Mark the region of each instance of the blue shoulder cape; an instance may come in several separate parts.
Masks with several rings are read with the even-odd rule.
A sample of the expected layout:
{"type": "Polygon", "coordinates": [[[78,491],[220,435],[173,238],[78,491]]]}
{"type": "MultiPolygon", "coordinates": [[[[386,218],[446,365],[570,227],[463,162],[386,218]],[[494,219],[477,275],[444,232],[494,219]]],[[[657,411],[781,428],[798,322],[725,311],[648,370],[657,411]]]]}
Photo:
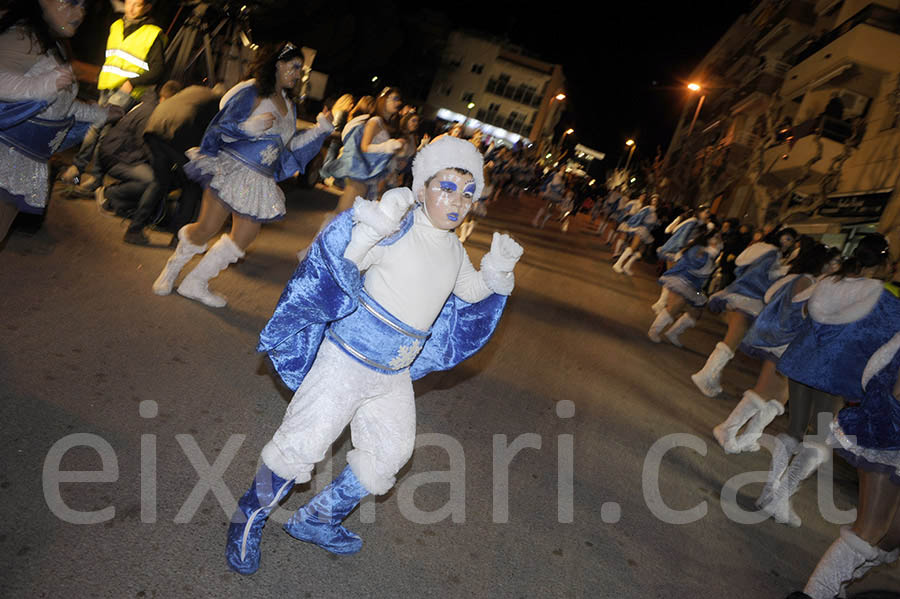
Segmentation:
{"type": "MultiPolygon", "coordinates": [[[[362,288],[362,279],[355,263],[342,257],[350,238],[352,227],[352,209],[337,216],[315,239],[306,257],[298,266],[285,288],[270,320],[261,332],[257,350],[267,353],[277,373],[290,389],[297,390],[312,365],[329,323],[344,318],[357,309],[359,292],[362,288]]],[[[410,376],[415,380],[430,372],[449,369],[474,354],[486,344],[496,328],[508,297],[494,294],[472,305],[451,294],[431,329],[431,335],[410,368],[410,376]]],[[[405,222],[399,234],[382,243],[392,243],[409,229],[409,222],[405,222]]]]}

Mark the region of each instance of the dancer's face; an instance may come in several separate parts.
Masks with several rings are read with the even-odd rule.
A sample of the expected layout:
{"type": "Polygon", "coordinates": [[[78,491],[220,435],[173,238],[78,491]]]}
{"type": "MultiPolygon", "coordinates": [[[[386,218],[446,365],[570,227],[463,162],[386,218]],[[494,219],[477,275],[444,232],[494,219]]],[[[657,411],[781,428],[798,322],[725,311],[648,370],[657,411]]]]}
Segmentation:
{"type": "Polygon", "coordinates": [[[84,19],[85,13],[85,0],[39,0],[45,21],[49,26],[54,35],[65,38],[72,37],[84,19]]]}
{"type": "Polygon", "coordinates": [[[443,169],[434,175],[419,193],[419,200],[423,203],[426,215],[434,226],[440,229],[451,230],[458,226],[465,218],[475,200],[476,185],[473,176],[468,173],[463,173],[454,169],[443,169]]]}
{"type": "Polygon", "coordinates": [[[278,89],[292,89],[299,81],[302,76],[304,62],[302,57],[296,57],[288,60],[276,62],[276,85],[278,89]]]}

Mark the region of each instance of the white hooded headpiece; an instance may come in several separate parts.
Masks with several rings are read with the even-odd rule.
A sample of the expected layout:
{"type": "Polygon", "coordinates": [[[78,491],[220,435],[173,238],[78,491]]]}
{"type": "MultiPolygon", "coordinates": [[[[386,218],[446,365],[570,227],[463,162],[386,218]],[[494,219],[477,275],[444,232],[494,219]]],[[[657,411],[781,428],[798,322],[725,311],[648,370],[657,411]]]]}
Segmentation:
{"type": "Polygon", "coordinates": [[[469,141],[449,136],[444,136],[432,142],[418,152],[414,159],[412,170],[413,178],[412,189],[417,198],[420,190],[424,188],[428,180],[438,172],[444,169],[460,168],[472,174],[476,186],[475,200],[480,199],[484,186],[483,156],[469,141]]]}

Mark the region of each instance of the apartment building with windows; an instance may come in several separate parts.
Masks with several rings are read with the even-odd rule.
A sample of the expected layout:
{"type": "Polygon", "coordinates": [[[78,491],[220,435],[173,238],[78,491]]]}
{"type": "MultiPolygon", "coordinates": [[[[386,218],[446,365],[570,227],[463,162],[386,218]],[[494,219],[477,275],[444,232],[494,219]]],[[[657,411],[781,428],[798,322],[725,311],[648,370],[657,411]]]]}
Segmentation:
{"type": "Polygon", "coordinates": [[[818,236],[829,243],[842,246],[861,233],[876,231],[891,235],[895,253],[900,247],[900,190],[900,0],[762,1],[748,14],[739,19],[694,72],[705,101],[691,130],[689,124],[698,98],[688,103],[668,152],[667,163],[674,187],[693,175],[698,183],[691,189],[683,185],[681,191],[713,203],[719,215],[757,221],[781,219],[802,232],[818,236]]]}
{"type": "Polygon", "coordinates": [[[528,144],[551,137],[562,111],[564,99],[556,99],[560,94],[565,95],[565,82],[560,65],[545,62],[530,56],[523,49],[486,37],[458,31],[449,35],[442,62],[427,99],[425,110],[426,117],[465,123],[468,133],[480,128],[484,135],[503,140],[511,145],[521,141],[528,144]]]}

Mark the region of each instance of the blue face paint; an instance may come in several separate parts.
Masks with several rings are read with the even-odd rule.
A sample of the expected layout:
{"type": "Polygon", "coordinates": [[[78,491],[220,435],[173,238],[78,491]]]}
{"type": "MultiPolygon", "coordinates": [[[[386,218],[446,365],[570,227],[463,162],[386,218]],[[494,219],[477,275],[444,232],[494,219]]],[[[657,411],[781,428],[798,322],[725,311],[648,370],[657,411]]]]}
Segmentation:
{"type": "Polygon", "coordinates": [[[458,219],[458,213],[452,212],[454,213],[449,213],[446,215],[449,221],[456,222],[458,219]]]}
{"type": "Polygon", "coordinates": [[[475,183],[469,183],[464,189],[464,193],[470,195],[474,196],[476,190],[476,186],[475,183]]]}
{"type": "Polygon", "coordinates": [[[454,182],[450,181],[440,181],[439,184],[440,190],[444,192],[453,192],[457,191],[458,187],[454,182]]]}

